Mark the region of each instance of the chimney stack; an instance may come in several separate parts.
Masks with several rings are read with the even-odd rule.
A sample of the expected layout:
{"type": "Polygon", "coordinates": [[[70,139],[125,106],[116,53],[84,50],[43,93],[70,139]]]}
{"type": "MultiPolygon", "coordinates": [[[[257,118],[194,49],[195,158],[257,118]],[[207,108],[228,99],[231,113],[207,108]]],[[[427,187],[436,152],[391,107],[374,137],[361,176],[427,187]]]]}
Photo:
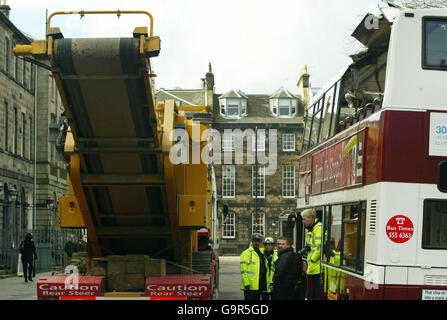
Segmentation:
{"type": "Polygon", "coordinates": [[[297,84],[298,90],[298,94],[301,98],[303,105],[304,108],[307,108],[309,101],[310,103],[311,93],[310,83],[309,80],[310,76],[308,73],[307,69],[307,65],[304,65],[304,66],[300,74],[299,79],[297,84]]]}
{"type": "Polygon", "coordinates": [[[207,90],[213,90],[214,86],[214,74],[212,72],[211,62],[209,62],[208,68],[208,72],[205,76],[207,88],[207,90]]]}
{"type": "Polygon", "coordinates": [[[209,62],[208,67],[208,73],[206,73],[205,77],[205,81],[202,83],[205,85],[204,89],[206,90],[205,93],[205,104],[211,108],[212,111],[213,109],[213,104],[214,84],[215,86],[214,79],[214,75],[212,72],[211,62],[209,62]]]}
{"type": "Polygon", "coordinates": [[[11,8],[6,4],[6,0],[0,0],[1,1],[0,4],[0,12],[2,12],[9,20],[9,15],[11,8]]]}

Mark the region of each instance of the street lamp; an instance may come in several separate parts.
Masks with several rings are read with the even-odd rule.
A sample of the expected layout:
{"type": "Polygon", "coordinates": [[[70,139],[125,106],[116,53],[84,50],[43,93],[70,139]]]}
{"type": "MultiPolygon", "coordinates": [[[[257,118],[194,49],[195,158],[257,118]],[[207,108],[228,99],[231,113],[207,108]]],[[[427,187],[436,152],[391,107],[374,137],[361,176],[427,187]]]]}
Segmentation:
{"type": "Polygon", "coordinates": [[[19,241],[19,235],[17,234],[16,225],[15,220],[16,222],[16,202],[18,197],[18,193],[15,187],[10,187],[12,188],[8,188],[8,194],[9,204],[7,220],[7,229],[11,232],[10,236],[11,244],[11,248],[14,248],[16,243],[19,241]]]}
{"type": "Polygon", "coordinates": [[[16,189],[14,188],[16,187],[11,187],[10,189],[9,187],[8,194],[9,198],[11,203],[12,203],[16,202],[18,195],[18,193],[16,189]]]}
{"type": "Polygon", "coordinates": [[[52,209],[53,209],[54,205],[54,201],[52,197],[53,196],[48,196],[47,201],[46,199],[46,204],[47,208],[52,209]]]}

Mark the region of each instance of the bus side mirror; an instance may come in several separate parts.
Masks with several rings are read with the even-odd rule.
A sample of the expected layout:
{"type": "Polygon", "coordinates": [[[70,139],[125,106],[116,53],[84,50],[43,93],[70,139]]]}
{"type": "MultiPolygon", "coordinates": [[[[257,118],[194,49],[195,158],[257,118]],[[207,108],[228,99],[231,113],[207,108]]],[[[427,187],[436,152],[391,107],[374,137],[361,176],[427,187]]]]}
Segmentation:
{"type": "Polygon", "coordinates": [[[447,161],[443,160],[445,161],[441,161],[438,165],[437,184],[438,190],[444,193],[447,193],[447,161]]]}

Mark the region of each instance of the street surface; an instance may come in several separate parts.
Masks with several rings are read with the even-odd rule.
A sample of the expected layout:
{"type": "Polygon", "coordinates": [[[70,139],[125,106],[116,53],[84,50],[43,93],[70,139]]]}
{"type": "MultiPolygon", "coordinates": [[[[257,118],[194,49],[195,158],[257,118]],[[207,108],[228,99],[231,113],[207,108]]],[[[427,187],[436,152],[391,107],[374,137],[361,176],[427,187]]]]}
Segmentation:
{"type": "MultiPolygon", "coordinates": [[[[218,300],[243,300],[243,294],[240,288],[239,256],[220,256],[220,270],[219,291],[218,300]]],[[[47,276],[52,273],[48,272],[46,273],[41,273],[36,275],[33,282],[24,283],[24,277],[13,277],[0,280],[0,300],[37,300],[37,289],[36,282],[39,277],[47,276]]]]}
{"type": "Polygon", "coordinates": [[[25,283],[23,277],[13,277],[0,280],[0,300],[37,300],[37,291],[36,280],[40,277],[51,275],[51,272],[36,274],[36,276],[33,280],[33,282],[29,282],[25,283]]]}

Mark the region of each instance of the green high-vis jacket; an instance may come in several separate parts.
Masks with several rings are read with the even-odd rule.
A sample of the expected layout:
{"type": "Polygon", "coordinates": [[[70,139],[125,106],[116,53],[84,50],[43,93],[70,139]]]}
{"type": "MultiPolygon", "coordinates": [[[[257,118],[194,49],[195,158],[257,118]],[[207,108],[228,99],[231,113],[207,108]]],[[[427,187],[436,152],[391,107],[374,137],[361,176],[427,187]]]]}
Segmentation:
{"type": "Polygon", "coordinates": [[[307,265],[308,265],[306,273],[310,275],[320,274],[321,244],[322,246],[322,224],[317,219],[316,222],[312,230],[313,231],[308,232],[306,236],[306,244],[310,246],[311,250],[307,256],[307,265]]]}
{"type": "Polygon", "coordinates": [[[258,255],[251,244],[250,247],[241,253],[240,257],[240,261],[241,283],[241,289],[244,291],[246,286],[250,286],[249,290],[259,290],[260,264],[260,259],[258,255]]]}

